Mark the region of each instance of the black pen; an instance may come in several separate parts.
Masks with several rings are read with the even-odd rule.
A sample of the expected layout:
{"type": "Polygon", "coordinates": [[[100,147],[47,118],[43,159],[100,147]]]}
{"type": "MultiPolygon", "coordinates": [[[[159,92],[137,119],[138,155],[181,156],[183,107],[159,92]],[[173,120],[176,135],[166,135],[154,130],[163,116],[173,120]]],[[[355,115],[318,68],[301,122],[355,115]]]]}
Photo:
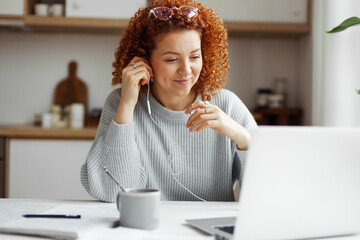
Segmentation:
{"type": "Polygon", "coordinates": [[[53,214],[27,214],[23,215],[23,217],[28,218],[63,218],[80,219],[81,217],[81,215],[69,215],[53,214]]]}

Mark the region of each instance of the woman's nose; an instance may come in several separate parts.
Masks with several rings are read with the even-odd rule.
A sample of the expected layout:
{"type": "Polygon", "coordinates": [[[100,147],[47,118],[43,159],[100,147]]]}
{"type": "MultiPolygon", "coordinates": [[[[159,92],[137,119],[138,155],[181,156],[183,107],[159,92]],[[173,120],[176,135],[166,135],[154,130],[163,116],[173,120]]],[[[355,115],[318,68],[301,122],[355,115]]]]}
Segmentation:
{"type": "Polygon", "coordinates": [[[191,67],[190,62],[185,60],[186,61],[182,61],[180,66],[179,67],[179,73],[187,76],[190,75],[192,71],[191,72],[191,67]]]}

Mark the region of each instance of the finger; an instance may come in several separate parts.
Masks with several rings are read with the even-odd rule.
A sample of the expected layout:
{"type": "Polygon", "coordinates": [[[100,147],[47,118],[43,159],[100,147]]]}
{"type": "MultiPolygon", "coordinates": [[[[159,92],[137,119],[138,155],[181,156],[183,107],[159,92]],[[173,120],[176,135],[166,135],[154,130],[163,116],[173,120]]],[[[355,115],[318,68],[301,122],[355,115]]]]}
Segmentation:
{"type": "Polygon", "coordinates": [[[135,64],[136,68],[142,66],[144,66],[147,70],[152,78],[154,75],[150,62],[144,58],[140,57],[134,57],[127,66],[128,67],[132,67],[133,69],[135,64]]]}
{"type": "Polygon", "coordinates": [[[147,71],[148,72],[150,77],[153,77],[154,76],[152,68],[147,64],[143,62],[136,62],[133,64],[137,67],[135,68],[131,63],[130,66],[126,66],[131,69],[131,68],[134,69],[139,69],[141,68],[147,71]]]}
{"type": "Polygon", "coordinates": [[[142,82],[143,80],[146,81],[147,76],[145,72],[138,72],[136,73],[131,75],[130,79],[129,77],[129,82],[134,85],[138,86],[139,84],[144,85],[142,82]]]}
{"type": "Polygon", "coordinates": [[[196,102],[195,102],[188,106],[186,110],[185,109],[185,114],[191,113],[193,110],[199,108],[200,103],[199,105],[199,103],[202,101],[198,101],[196,102]]]}
{"type": "Polygon", "coordinates": [[[216,120],[209,120],[205,122],[204,122],[198,126],[199,127],[194,130],[194,131],[198,132],[203,130],[209,128],[213,129],[216,128],[217,122],[216,120]]]}
{"type": "Polygon", "coordinates": [[[192,125],[195,120],[196,119],[197,119],[200,114],[204,114],[204,110],[202,109],[197,109],[189,118],[187,122],[186,127],[188,128],[192,125]]]}
{"type": "Polygon", "coordinates": [[[192,122],[191,127],[190,125],[189,131],[192,132],[196,131],[196,129],[200,126],[195,122],[196,121],[192,122]]]}
{"type": "Polygon", "coordinates": [[[206,107],[208,108],[198,109],[189,117],[189,118],[187,122],[186,127],[189,128],[191,126],[192,122],[196,121],[197,119],[201,120],[202,119],[209,119],[205,116],[210,115],[214,112],[214,109],[212,108],[206,107]]]}
{"type": "Polygon", "coordinates": [[[204,124],[205,123],[210,120],[216,120],[218,119],[218,115],[215,113],[211,114],[205,114],[201,115],[196,119],[195,120],[195,121],[199,126],[204,124]]]}
{"type": "Polygon", "coordinates": [[[202,128],[203,125],[207,123],[206,122],[216,119],[216,114],[205,114],[201,115],[195,119],[194,120],[190,125],[190,132],[196,131],[197,129],[202,128]]]}
{"type": "Polygon", "coordinates": [[[142,66],[140,67],[134,68],[129,71],[126,72],[125,75],[128,79],[132,79],[134,81],[140,82],[141,86],[142,85],[146,84],[150,82],[150,74],[144,66],[142,66]],[[144,75],[140,78],[138,78],[140,74],[144,75]],[[137,76],[136,77],[136,78],[133,77],[137,76]]]}
{"type": "Polygon", "coordinates": [[[144,78],[140,79],[140,84],[143,85],[148,84],[150,83],[150,79],[151,77],[149,72],[146,68],[145,66],[142,66],[136,69],[139,72],[143,72],[145,76],[144,78]]]}
{"type": "Polygon", "coordinates": [[[152,65],[150,63],[146,58],[142,57],[135,56],[130,62],[143,62],[149,65],[152,65]]]}
{"type": "Polygon", "coordinates": [[[185,114],[191,113],[194,110],[200,108],[204,108],[210,105],[207,101],[203,102],[205,101],[198,101],[194,103],[190,105],[189,105],[185,112],[185,114]]]}

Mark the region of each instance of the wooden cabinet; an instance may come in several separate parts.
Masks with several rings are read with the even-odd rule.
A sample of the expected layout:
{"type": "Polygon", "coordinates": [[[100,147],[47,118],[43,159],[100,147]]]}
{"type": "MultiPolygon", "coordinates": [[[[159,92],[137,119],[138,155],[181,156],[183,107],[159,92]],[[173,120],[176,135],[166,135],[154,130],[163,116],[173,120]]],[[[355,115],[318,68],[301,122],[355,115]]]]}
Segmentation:
{"type": "MultiPolygon", "coordinates": [[[[227,28],[231,36],[270,37],[299,37],[306,35],[310,32],[310,10],[311,0],[228,0],[224,1],[212,0],[201,0],[199,1],[213,8],[222,17],[227,28]]],[[[33,6],[41,0],[24,0],[24,24],[28,30],[41,31],[80,31],[105,32],[120,33],[127,25],[129,20],[138,8],[143,6],[147,0],[134,0],[130,1],[120,0],[105,0],[100,2],[93,0],[61,0],[65,6],[66,11],[66,15],[62,17],[45,17],[33,15],[33,6]]]]}
{"type": "Polygon", "coordinates": [[[212,0],[198,0],[214,9],[224,21],[231,34],[235,35],[266,36],[292,36],[296,37],[308,34],[310,30],[311,0],[228,0],[224,1],[212,0]]]}
{"type": "Polygon", "coordinates": [[[6,197],[5,196],[5,186],[6,162],[6,153],[5,155],[6,149],[6,138],[0,136],[0,198],[6,197]]]}
{"type": "Polygon", "coordinates": [[[132,1],[124,0],[103,0],[100,2],[97,0],[66,0],[66,17],[75,17],[98,18],[102,18],[125,19],[130,19],[138,9],[146,7],[147,0],[130,0],[132,1]]]}
{"type": "Polygon", "coordinates": [[[298,108],[258,108],[253,111],[254,118],[259,125],[302,125],[302,109],[298,108]]]}
{"type": "Polygon", "coordinates": [[[217,12],[224,21],[248,22],[291,23],[307,23],[307,14],[308,10],[307,8],[308,0],[228,0],[224,1],[212,0],[197,0],[212,8],[217,12]]]}

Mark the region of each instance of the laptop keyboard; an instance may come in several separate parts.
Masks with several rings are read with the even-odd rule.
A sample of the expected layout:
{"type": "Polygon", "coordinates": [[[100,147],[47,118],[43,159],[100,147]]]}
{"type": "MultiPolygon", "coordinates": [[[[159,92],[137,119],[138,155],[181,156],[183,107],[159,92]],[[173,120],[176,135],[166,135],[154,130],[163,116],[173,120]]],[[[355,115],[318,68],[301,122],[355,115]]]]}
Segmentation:
{"type": "Polygon", "coordinates": [[[215,227],[215,228],[226,232],[232,234],[234,233],[234,226],[222,226],[220,227],[215,227]]]}

